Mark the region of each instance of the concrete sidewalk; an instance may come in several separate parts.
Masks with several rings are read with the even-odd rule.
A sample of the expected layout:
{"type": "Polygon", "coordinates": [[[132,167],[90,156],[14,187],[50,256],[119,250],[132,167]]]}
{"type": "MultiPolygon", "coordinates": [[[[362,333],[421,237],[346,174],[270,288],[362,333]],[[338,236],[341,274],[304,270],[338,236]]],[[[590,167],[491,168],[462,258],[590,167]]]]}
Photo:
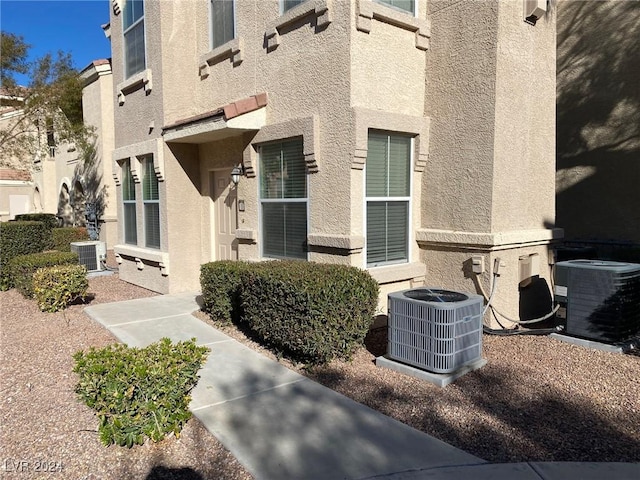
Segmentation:
{"type": "Polygon", "coordinates": [[[85,312],[112,332],[119,340],[132,346],[145,346],[165,336],[175,341],[196,338],[198,344],[210,347],[212,352],[200,373],[200,381],[192,393],[191,411],[257,479],[391,479],[396,480],[473,478],[478,479],[521,479],[525,480],[598,479],[604,478],[637,480],[640,476],[640,464],[604,463],[543,463],[491,464],[390,418],[310,380],[259,354],[191,315],[198,308],[197,293],[160,296],[87,307],[85,312]]]}

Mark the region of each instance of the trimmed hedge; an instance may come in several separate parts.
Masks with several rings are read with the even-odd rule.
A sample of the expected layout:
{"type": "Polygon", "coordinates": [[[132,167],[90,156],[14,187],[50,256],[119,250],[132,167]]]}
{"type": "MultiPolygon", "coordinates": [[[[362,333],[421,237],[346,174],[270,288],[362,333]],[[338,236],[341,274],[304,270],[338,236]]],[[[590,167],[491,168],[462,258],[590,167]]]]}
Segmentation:
{"type": "Polygon", "coordinates": [[[146,437],[156,442],[162,440],[166,434],[172,433],[179,437],[181,429],[191,416],[188,406],[190,401],[189,393],[197,384],[199,370],[206,359],[209,348],[195,345],[195,339],[174,344],[167,337],[144,348],[134,348],[121,344],[116,344],[100,349],[90,348],[88,352],[79,351],[73,355],[75,362],[73,372],[80,376],[75,391],[81,400],[94,410],[99,420],[99,432],[101,441],[106,445],[115,444],[130,447],[136,444],[143,444],[146,437]]]}
{"type": "Polygon", "coordinates": [[[202,289],[203,311],[207,312],[213,320],[227,323],[232,321],[236,322],[240,321],[241,315],[240,316],[238,295],[241,281],[241,273],[258,264],[250,264],[246,262],[236,261],[218,261],[201,265],[200,276],[200,284],[202,289]]]}
{"type": "Polygon", "coordinates": [[[50,247],[51,241],[51,231],[49,227],[41,222],[27,221],[14,221],[0,223],[0,290],[7,290],[13,286],[13,282],[11,278],[10,265],[11,260],[17,256],[41,252],[50,247]]]}
{"type": "Polygon", "coordinates": [[[86,227],[62,227],[52,229],[53,243],[52,249],[63,252],[71,252],[70,243],[89,240],[89,236],[86,227]]]}
{"type": "Polygon", "coordinates": [[[60,226],[60,222],[55,214],[45,213],[30,213],[26,214],[20,214],[15,216],[15,221],[36,221],[44,223],[49,229],[53,229],[60,226]]]}
{"type": "Polygon", "coordinates": [[[374,317],[378,296],[378,284],[367,272],[351,266],[321,264],[299,261],[271,261],[259,263],[227,262],[215,262],[203,265],[201,269],[201,285],[204,301],[203,310],[210,314],[213,319],[238,321],[245,324],[266,344],[279,353],[287,354],[294,359],[312,364],[325,363],[336,357],[347,358],[363,343],[374,317]]]}
{"type": "Polygon", "coordinates": [[[78,254],[63,252],[50,251],[18,256],[12,259],[10,263],[10,274],[15,287],[25,298],[33,298],[33,276],[36,271],[41,268],[62,265],[68,265],[79,264],[78,254]]]}
{"type": "Polygon", "coordinates": [[[36,300],[41,311],[48,312],[56,312],[65,309],[67,305],[79,298],[84,299],[88,291],[87,270],[83,265],[60,265],[38,269],[33,275],[33,292],[36,300]]]}

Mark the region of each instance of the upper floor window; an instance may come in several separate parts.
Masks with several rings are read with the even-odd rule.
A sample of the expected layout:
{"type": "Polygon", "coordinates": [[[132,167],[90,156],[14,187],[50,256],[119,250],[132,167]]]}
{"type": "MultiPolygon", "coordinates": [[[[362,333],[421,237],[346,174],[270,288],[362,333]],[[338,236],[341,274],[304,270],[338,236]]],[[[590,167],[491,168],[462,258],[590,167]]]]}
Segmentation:
{"type": "Polygon", "coordinates": [[[137,73],[142,71],[146,68],[145,51],[144,10],[144,0],[127,0],[124,7],[123,14],[124,47],[125,69],[125,77],[128,78],[137,73]]]}
{"type": "Polygon", "coordinates": [[[365,168],[366,174],[366,255],[367,268],[388,264],[408,262],[409,254],[409,246],[411,178],[410,174],[412,138],[408,136],[369,131],[368,150],[365,168]]]}
{"type": "Polygon", "coordinates": [[[212,48],[214,49],[232,40],[235,36],[234,14],[235,0],[211,0],[211,12],[212,48]]]}
{"type": "Polygon", "coordinates": [[[284,13],[298,5],[302,3],[307,0],[281,0],[282,9],[282,13],[284,13]]]}
{"type": "Polygon", "coordinates": [[[393,8],[407,12],[412,13],[410,14],[415,15],[415,0],[373,0],[378,3],[385,4],[393,8]]]}

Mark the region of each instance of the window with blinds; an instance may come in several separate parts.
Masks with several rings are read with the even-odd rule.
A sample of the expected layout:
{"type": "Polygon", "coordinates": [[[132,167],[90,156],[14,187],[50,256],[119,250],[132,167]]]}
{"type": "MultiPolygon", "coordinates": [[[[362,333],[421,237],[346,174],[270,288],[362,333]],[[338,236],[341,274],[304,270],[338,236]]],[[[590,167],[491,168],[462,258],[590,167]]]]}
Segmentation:
{"type": "Polygon", "coordinates": [[[135,183],[131,174],[130,165],[130,160],[126,159],[122,164],[122,188],[124,227],[124,237],[125,243],[136,245],[137,241],[136,203],[135,183]]]}
{"type": "Polygon", "coordinates": [[[228,42],[233,39],[235,35],[234,20],[234,8],[235,0],[211,0],[212,39],[212,48],[216,48],[228,42]]]}
{"type": "Polygon", "coordinates": [[[390,6],[396,9],[411,13],[411,14],[415,14],[415,0],[373,0],[378,3],[385,4],[390,6]]]}
{"type": "Polygon", "coordinates": [[[153,157],[149,155],[145,157],[142,162],[143,166],[143,179],[142,183],[143,191],[143,197],[145,242],[145,246],[149,248],[160,248],[160,225],[159,194],[158,181],[154,170],[153,157]]]}
{"type": "Polygon", "coordinates": [[[263,256],[269,258],[288,258],[307,259],[307,182],[306,167],[304,159],[302,137],[297,139],[263,145],[260,149],[260,193],[262,216],[262,234],[263,256]]]}
{"type": "Polygon", "coordinates": [[[412,139],[407,136],[389,134],[382,132],[369,131],[366,165],[366,261],[368,267],[407,262],[408,258],[409,218],[411,187],[411,155],[412,139]]]}
{"type": "Polygon", "coordinates": [[[133,75],[146,69],[145,50],[144,11],[144,4],[143,0],[127,0],[124,7],[123,14],[124,52],[125,64],[125,79],[133,75]]]}

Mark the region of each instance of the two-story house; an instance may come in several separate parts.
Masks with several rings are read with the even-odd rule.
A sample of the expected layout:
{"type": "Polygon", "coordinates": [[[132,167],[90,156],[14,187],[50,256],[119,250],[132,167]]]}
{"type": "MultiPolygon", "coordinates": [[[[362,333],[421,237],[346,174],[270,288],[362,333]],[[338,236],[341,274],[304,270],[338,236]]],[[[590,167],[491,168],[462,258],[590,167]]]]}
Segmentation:
{"type": "Polygon", "coordinates": [[[115,137],[114,163],[119,221],[118,244],[114,247],[122,279],[162,293],[197,290],[200,264],[221,259],[257,260],[287,258],[354,265],[366,269],[381,283],[381,310],[387,292],[421,284],[476,293],[479,283],[489,292],[496,258],[501,260],[501,282],[494,299],[501,310],[517,318],[527,295],[519,281],[532,278],[548,285],[550,244],[563,233],[554,227],[555,83],[555,14],[550,7],[536,23],[524,22],[526,1],[380,0],[205,0],[171,1],[115,0],[110,23],[113,62],[115,137]],[[479,259],[481,274],[472,273],[472,257],[479,259]]]}

